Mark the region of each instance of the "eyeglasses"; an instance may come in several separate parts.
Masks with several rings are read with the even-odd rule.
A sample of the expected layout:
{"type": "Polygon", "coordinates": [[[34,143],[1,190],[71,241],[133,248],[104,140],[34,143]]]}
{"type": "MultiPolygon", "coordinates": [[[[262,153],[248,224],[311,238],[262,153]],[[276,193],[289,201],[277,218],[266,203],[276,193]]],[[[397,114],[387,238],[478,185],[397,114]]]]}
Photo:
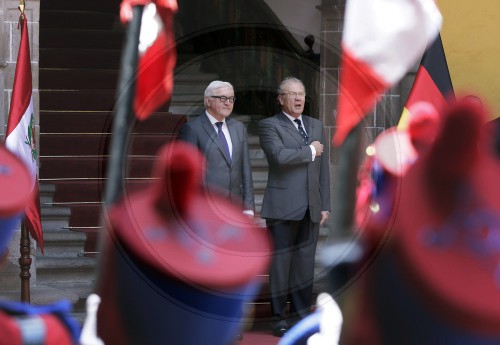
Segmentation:
{"type": "Polygon", "coordinates": [[[209,96],[212,98],[217,98],[223,103],[224,103],[229,100],[230,103],[234,103],[236,100],[236,98],[234,97],[218,96],[209,96]]]}
{"type": "Polygon", "coordinates": [[[293,98],[305,98],[306,94],[305,92],[290,92],[286,93],[281,93],[281,95],[287,95],[293,98]]]}

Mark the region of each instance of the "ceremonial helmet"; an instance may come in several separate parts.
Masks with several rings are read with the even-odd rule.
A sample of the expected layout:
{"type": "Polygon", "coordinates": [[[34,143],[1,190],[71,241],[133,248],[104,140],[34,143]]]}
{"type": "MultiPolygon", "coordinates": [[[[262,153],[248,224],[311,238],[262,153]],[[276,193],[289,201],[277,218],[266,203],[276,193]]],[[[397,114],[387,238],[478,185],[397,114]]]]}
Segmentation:
{"type": "Polygon", "coordinates": [[[397,200],[397,213],[392,227],[379,238],[371,237],[379,246],[355,286],[359,287],[352,318],[348,321],[344,339],[346,344],[500,344],[500,185],[497,181],[500,174],[500,160],[492,145],[490,133],[485,133],[486,109],[467,97],[459,100],[443,113],[438,134],[427,155],[408,168],[401,180],[401,192],[397,200]]]}
{"type": "Polygon", "coordinates": [[[33,182],[29,173],[22,161],[9,151],[4,145],[0,144],[0,256],[6,252],[14,230],[19,223],[29,199],[33,182]]]}

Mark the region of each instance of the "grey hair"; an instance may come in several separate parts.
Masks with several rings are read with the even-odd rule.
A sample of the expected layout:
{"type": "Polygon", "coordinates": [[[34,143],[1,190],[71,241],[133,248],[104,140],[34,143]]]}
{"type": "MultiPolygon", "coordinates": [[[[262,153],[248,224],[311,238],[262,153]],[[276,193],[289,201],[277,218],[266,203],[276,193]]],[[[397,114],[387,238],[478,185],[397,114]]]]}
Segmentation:
{"type": "Polygon", "coordinates": [[[298,78],[289,76],[289,77],[284,78],[280,84],[277,90],[278,95],[282,95],[284,92],[284,86],[288,83],[292,82],[301,84],[305,91],[305,87],[302,81],[299,79],[298,78]]]}
{"type": "MultiPolygon", "coordinates": [[[[233,91],[234,93],[234,89],[231,83],[223,81],[215,80],[216,81],[212,81],[207,87],[204,94],[205,97],[213,96],[215,94],[215,90],[222,88],[231,88],[233,91]]],[[[205,102],[205,107],[206,105],[206,100],[205,102]]]]}

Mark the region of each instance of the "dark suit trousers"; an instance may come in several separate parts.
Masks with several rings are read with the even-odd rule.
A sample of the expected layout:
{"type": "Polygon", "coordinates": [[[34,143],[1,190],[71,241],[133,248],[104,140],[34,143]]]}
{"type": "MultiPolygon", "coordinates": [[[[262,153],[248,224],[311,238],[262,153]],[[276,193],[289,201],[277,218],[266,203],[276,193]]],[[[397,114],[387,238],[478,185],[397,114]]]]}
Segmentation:
{"type": "Polygon", "coordinates": [[[285,319],[287,297],[290,296],[290,312],[292,318],[303,318],[309,314],[312,300],[312,292],[314,276],[315,255],[319,232],[319,224],[310,221],[309,211],[301,221],[280,220],[268,219],[267,224],[274,243],[274,252],[271,264],[269,283],[271,298],[271,309],[274,319],[285,319]]]}

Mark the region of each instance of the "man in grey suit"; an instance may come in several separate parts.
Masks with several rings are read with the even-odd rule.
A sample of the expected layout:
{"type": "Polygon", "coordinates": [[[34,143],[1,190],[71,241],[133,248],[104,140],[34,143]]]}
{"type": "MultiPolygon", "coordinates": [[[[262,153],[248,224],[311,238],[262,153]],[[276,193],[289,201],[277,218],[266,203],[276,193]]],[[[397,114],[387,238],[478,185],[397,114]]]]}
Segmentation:
{"type": "Polygon", "coordinates": [[[329,158],[329,146],[326,140],[323,124],[318,120],[302,114],[305,102],[305,87],[298,78],[288,77],[283,80],[278,89],[278,100],[281,105],[282,112],[259,122],[259,134],[260,144],[266,156],[269,166],[268,179],[263,201],[261,216],[265,219],[274,242],[274,252],[270,270],[269,282],[271,306],[274,321],[273,332],[274,336],[281,336],[296,322],[308,315],[311,306],[315,256],[319,232],[319,225],[328,220],[330,207],[329,158]],[[290,295],[290,316],[286,315],[287,295],[290,295]]]}
{"type": "Polygon", "coordinates": [[[243,208],[244,212],[250,215],[254,215],[254,200],[253,185],[246,129],[243,123],[229,117],[233,110],[235,99],[233,86],[229,82],[217,81],[212,81],[205,90],[204,98],[205,112],[195,119],[184,124],[179,133],[179,139],[193,144],[204,154],[206,161],[205,185],[209,191],[215,190],[243,208]]]}

